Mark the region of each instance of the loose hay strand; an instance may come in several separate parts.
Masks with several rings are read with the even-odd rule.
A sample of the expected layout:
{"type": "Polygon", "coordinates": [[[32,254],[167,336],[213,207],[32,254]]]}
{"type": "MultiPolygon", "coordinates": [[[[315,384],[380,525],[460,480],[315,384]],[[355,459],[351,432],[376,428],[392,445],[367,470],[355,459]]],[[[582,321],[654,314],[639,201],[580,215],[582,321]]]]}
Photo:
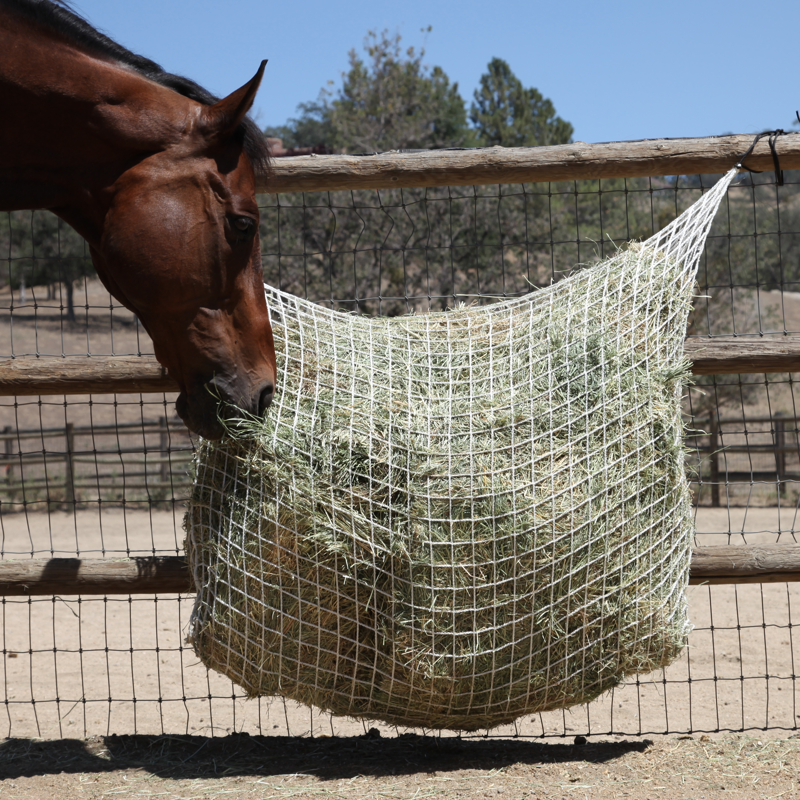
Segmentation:
{"type": "Polygon", "coordinates": [[[469,730],[498,726],[522,715],[588,702],[630,675],[666,666],[683,650],[689,630],[685,600],[693,525],[684,466],[680,397],[689,370],[681,352],[697,262],[719,201],[736,170],[662,232],[545,290],[494,305],[390,319],[372,319],[336,312],[267,287],[282,388],[267,419],[242,423],[221,443],[204,442],[197,455],[195,484],[186,519],[187,552],[198,589],[190,639],[203,663],[226,674],[252,695],[279,694],[340,714],[381,719],[402,725],[469,730]]]}

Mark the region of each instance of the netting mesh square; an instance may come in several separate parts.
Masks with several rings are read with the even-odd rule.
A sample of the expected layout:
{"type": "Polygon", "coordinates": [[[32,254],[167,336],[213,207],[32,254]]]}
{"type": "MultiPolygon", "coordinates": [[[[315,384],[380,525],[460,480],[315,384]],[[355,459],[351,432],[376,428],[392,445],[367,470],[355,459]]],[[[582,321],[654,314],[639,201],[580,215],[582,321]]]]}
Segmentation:
{"type": "Polygon", "coordinates": [[[274,289],[266,289],[278,357],[279,393],[267,419],[240,424],[222,443],[205,442],[198,452],[194,489],[187,516],[187,553],[198,591],[190,638],[201,660],[255,695],[282,695],[340,714],[415,726],[469,730],[489,728],[531,713],[587,702],[631,675],[667,665],[680,653],[689,631],[686,604],[693,526],[685,469],[680,402],[687,373],[682,351],[698,262],[714,213],[736,171],[732,171],[678,219],[646,242],[633,245],[549,288],[493,305],[393,318],[368,318],[331,310],[274,289]]]}

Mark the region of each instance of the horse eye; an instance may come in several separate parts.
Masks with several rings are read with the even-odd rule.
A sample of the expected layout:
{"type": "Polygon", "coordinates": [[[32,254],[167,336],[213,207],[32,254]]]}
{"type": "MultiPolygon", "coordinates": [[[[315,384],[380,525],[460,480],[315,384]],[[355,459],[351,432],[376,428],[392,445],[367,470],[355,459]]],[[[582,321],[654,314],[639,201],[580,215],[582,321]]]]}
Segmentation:
{"type": "Polygon", "coordinates": [[[254,225],[254,221],[247,217],[240,217],[235,218],[233,223],[235,228],[239,231],[243,233],[249,233],[252,229],[254,225]]]}

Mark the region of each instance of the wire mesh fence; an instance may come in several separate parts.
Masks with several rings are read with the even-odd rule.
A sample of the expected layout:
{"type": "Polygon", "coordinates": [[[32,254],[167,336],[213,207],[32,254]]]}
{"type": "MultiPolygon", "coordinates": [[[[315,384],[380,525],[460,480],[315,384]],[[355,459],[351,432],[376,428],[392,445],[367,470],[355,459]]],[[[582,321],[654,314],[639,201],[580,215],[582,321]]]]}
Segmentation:
{"type": "MultiPolygon", "coordinates": [[[[263,277],[270,284],[344,311],[388,315],[443,309],[531,292],[658,230],[714,183],[715,176],[664,177],[500,186],[273,195],[261,197],[263,277]]],[[[2,676],[7,734],[17,736],[56,736],[115,733],[221,733],[237,730],[281,734],[362,732],[363,724],[338,719],[276,699],[247,700],[229,682],[201,667],[183,642],[193,597],[161,596],[6,598],[2,600],[2,676]]],[[[111,558],[182,553],[182,507],[189,493],[188,462],[194,442],[174,413],[174,396],[148,394],[0,398],[0,558],[9,559],[55,556],[111,558]]],[[[492,735],[630,734],[752,729],[797,730],[796,624],[800,598],[796,583],[690,587],[690,616],[695,626],[685,655],[665,672],[640,677],[588,706],[525,719],[492,735]]],[[[796,542],[800,471],[796,375],[700,376],[686,394],[687,448],[696,505],[698,545],[796,542]]],[[[17,212],[0,216],[0,315],[0,357],[55,357],[152,354],[152,344],[134,316],[109,296],[92,272],[84,244],[67,226],[44,212],[17,212]]],[[[768,174],[738,178],[716,220],[702,262],[689,336],[800,337],[800,173],[788,172],[782,188],[768,174]]]]}

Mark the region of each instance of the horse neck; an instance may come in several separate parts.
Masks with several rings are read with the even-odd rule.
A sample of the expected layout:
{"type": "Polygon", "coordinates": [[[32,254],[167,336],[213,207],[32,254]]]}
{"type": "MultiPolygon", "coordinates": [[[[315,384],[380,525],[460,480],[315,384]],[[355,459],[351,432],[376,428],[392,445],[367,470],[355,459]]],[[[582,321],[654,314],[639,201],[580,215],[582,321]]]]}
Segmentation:
{"type": "Polygon", "coordinates": [[[146,156],[180,142],[197,113],[197,103],[147,79],[127,67],[80,50],[75,45],[0,6],[0,106],[8,123],[0,127],[0,210],[51,208],[77,226],[88,239],[100,232],[111,186],[120,174],[146,156]]]}

